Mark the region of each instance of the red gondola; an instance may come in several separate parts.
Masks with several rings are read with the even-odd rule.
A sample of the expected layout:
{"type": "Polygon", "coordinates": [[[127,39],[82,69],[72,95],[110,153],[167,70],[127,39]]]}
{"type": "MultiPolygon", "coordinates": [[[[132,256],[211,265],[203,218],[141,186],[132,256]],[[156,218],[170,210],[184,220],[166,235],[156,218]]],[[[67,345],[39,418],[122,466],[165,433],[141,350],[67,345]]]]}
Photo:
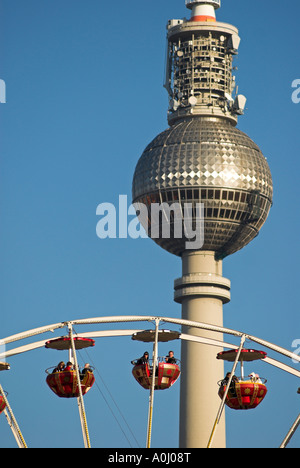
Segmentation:
{"type": "Polygon", "coordinates": [[[6,404],[2,395],[0,395],[0,414],[3,412],[6,407],[6,404]]]}
{"type": "MultiPolygon", "coordinates": [[[[155,378],[155,390],[163,390],[168,389],[176,382],[180,375],[180,367],[176,364],[171,364],[163,362],[159,362],[156,372],[157,374],[155,378]]],[[[145,364],[137,365],[135,363],[132,373],[137,382],[145,389],[149,390],[151,388],[152,380],[152,368],[149,364],[145,364]]]]}
{"type": "MultiPolygon", "coordinates": [[[[51,373],[47,370],[48,375],[46,379],[46,382],[52,391],[60,398],[78,398],[80,395],[80,388],[78,384],[77,374],[75,370],[65,368],[61,371],[57,371],[51,373]]],[[[60,337],[60,338],[48,341],[45,346],[47,349],[66,350],[71,350],[72,345],[70,337],[60,337]]],[[[92,371],[87,370],[84,374],[80,374],[80,383],[82,395],[85,395],[92,387],[95,381],[94,375],[92,371]]],[[[73,338],[75,349],[82,349],[94,346],[96,341],[88,338],[76,337],[73,338]]]]}
{"type": "MultiPolygon", "coordinates": [[[[236,382],[233,387],[229,389],[226,399],[225,403],[229,408],[237,410],[246,410],[255,408],[262,402],[265,397],[267,393],[267,388],[263,383],[253,382],[250,380],[244,380],[246,381],[239,380],[239,382],[236,382]]],[[[226,389],[226,385],[221,385],[219,391],[219,395],[222,400],[226,389]]]]}
{"type": "MultiPolygon", "coordinates": [[[[1,393],[0,395],[0,415],[3,412],[6,407],[6,404],[4,399],[1,393]]],[[[0,361],[0,371],[10,370],[10,365],[8,363],[0,361]]],[[[7,395],[7,394],[5,391],[4,393],[7,395]]]]}
{"type": "MultiPolygon", "coordinates": [[[[51,390],[60,398],[79,398],[79,388],[77,380],[77,376],[76,371],[72,370],[65,371],[52,373],[47,375],[46,381],[51,390]]],[[[95,378],[93,372],[86,372],[80,382],[82,393],[83,396],[89,391],[95,382],[95,378]]]]}
{"type": "MultiPolygon", "coordinates": [[[[242,349],[239,360],[241,364],[242,377],[236,381],[232,380],[228,393],[226,397],[225,403],[229,408],[237,410],[247,410],[256,408],[264,399],[267,393],[267,387],[265,386],[266,380],[261,378],[253,373],[252,378],[244,378],[243,362],[252,362],[252,361],[265,359],[267,355],[265,352],[251,349],[242,349]]],[[[235,361],[236,357],[238,351],[236,349],[223,352],[221,352],[217,355],[217,359],[225,360],[231,362],[235,361]]],[[[219,383],[220,387],[218,394],[222,400],[227,387],[223,380],[223,382],[219,383]]]]}

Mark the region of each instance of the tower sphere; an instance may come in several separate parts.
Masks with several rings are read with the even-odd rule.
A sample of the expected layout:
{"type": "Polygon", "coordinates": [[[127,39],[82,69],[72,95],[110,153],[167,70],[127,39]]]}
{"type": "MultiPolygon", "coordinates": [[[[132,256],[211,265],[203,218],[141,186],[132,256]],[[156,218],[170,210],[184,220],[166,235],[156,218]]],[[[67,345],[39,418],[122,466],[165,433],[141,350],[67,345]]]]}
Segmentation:
{"type": "MultiPolygon", "coordinates": [[[[259,148],[246,134],[239,130],[224,118],[202,117],[180,120],[157,136],[145,149],[136,167],[133,179],[133,202],[146,204],[148,211],[148,226],[143,226],[148,230],[151,226],[151,203],[167,203],[169,207],[174,203],[179,203],[183,210],[185,203],[193,203],[193,220],[195,224],[195,203],[204,203],[204,241],[203,250],[215,251],[217,257],[222,258],[239,250],[255,238],[267,218],[272,202],[272,180],[268,163],[259,148]]],[[[158,245],[175,255],[181,256],[185,249],[186,237],[175,238],[171,218],[170,220],[170,237],[153,239],[158,245]]]]}
{"type": "Polygon", "coordinates": [[[200,250],[213,251],[219,259],[238,251],[255,238],[266,220],[271,207],[273,194],[272,179],[268,163],[257,145],[244,133],[236,128],[238,116],[244,113],[246,98],[239,94],[233,70],[233,61],[238,52],[240,41],[237,28],[229,24],[216,21],[215,11],[220,5],[220,0],[186,0],[186,6],[192,11],[190,20],[169,20],[167,27],[167,54],[165,87],[169,95],[168,123],[171,127],[158,135],[145,149],[136,167],[133,179],[133,202],[145,205],[147,209],[140,210],[140,220],[148,233],[159,246],[180,257],[186,249],[199,250],[199,246],[187,246],[187,241],[199,223],[201,217],[204,221],[204,242],[200,250]],[[182,236],[178,235],[178,213],[181,213],[182,236]],[[153,213],[153,205],[160,205],[159,215],[153,213]],[[201,203],[204,208],[204,214],[198,209],[201,203]],[[164,229],[167,224],[169,229],[169,236],[164,229]]]}

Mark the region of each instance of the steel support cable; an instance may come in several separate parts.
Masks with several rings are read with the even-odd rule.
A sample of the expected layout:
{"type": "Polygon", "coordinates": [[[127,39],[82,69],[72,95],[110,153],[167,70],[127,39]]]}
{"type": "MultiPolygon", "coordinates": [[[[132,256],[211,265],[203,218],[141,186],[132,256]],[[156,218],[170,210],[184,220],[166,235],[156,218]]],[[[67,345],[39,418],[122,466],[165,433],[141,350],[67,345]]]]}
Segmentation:
{"type": "MultiPolygon", "coordinates": [[[[101,389],[97,381],[96,379],[95,384],[107,406],[116,422],[118,425],[125,438],[129,444],[131,448],[133,448],[131,443],[122,427],[115,414],[107,399],[101,389]]],[[[99,372],[95,366],[94,365],[92,360],[90,358],[90,360],[95,368],[97,373],[101,379],[102,381],[102,378],[99,372]]]]}
{"type": "MultiPolygon", "coordinates": [[[[100,378],[102,383],[114,404],[121,417],[128,429],[136,443],[139,449],[140,445],[135,436],[127,421],[118,405],[110,391],[100,373],[97,367],[94,366],[96,370],[96,371],[100,378]]],[[[114,414],[113,411],[104,395],[96,381],[96,384],[100,391],[109,408],[117,422],[121,430],[129,444],[132,448],[132,445],[117,418],[114,414]]]]}
{"type": "Polygon", "coordinates": [[[120,423],[113,410],[104,394],[101,389],[98,383],[96,381],[96,386],[98,389],[112,415],[119,427],[124,436],[131,448],[133,448],[131,443],[120,423]]]}

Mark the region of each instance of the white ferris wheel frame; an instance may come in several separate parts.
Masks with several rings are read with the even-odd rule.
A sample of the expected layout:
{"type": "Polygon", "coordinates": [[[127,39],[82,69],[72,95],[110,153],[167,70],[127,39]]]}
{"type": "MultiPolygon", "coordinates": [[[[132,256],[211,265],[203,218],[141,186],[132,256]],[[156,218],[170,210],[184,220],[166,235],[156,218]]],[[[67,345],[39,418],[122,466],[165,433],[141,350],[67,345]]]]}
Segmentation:
{"type": "MultiPolygon", "coordinates": [[[[79,373],[74,342],[73,326],[84,325],[109,324],[139,322],[148,322],[155,323],[155,329],[153,351],[153,365],[156,365],[159,325],[166,323],[231,335],[240,338],[240,344],[236,345],[224,341],[201,337],[185,333],[179,334],[179,339],[192,341],[197,343],[238,350],[237,355],[231,373],[230,380],[234,373],[246,339],[291,359],[295,362],[300,362],[300,356],[282,347],[257,337],[242,332],[227,328],[199,322],[167,317],[131,315],[127,316],[112,316],[98,317],[60,322],[36,328],[0,339],[2,345],[6,345],[46,333],[66,328],[71,339],[72,352],[77,374],[79,373]]],[[[0,392],[7,406],[4,413],[20,448],[28,448],[7,400],[5,393],[0,384],[0,392]]],[[[120,330],[104,330],[79,333],[80,337],[91,338],[132,336],[144,329],[122,329],[120,330]]],[[[44,347],[49,338],[7,350],[0,356],[0,360],[44,347]]],[[[82,394],[79,390],[78,404],[85,448],[91,448],[82,394]]],[[[153,369],[149,403],[148,429],[147,436],[147,448],[151,447],[151,435],[154,392],[155,370],[153,369]]],[[[266,356],[262,361],[300,378],[300,371],[275,359],[266,356]]],[[[211,447],[215,432],[222,415],[227,395],[225,391],[208,443],[207,448],[211,447]]],[[[300,415],[299,415],[279,448],[285,448],[300,424],[300,415]]],[[[66,337],[64,336],[54,338],[56,339],[66,337]]]]}

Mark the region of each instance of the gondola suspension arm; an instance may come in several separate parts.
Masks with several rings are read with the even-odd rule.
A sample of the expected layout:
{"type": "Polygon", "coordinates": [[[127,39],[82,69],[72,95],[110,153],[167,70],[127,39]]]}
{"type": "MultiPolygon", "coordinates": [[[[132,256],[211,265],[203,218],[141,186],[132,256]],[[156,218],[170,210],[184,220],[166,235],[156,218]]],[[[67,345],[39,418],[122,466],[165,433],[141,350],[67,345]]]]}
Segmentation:
{"type": "Polygon", "coordinates": [[[151,448],[152,423],[153,413],[154,400],[155,384],[156,370],[157,366],[158,348],[158,330],[160,321],[159,319],[155,319],[155,339],[153,347],[153,357],[152,376],[150,392],[149,405],[148,425],[147,438],[147,448],[151,448]]]}
{"type": "Polygon", "coordinates": [[[0,393],[5,403],[6,407],[4,411],[6,418],[14,436],[16,441],[19,448],[28,448],[24,438],[18,424],[10,406],[8,400],[4,391],[0,383],[0,393]]]}
{"type": "Polygon", "coordinates": [[[68,324],[69,334],[71,343],[75,369],[76,373],[79,395],[78,399],[77,399],[80,417],[85,448],[91,448],[90,440],[86,416],[85,408],[84,404],[82,391],[81,387],[81,383],[78,364],[73,334],[72,325],[68,324]]]}
{"type": "Polygon", "coordinates": [[[242,335],[240,345],[238,350],[228,382],[220,405],[214,425],[212,431],[207,447],[207,448],[211,448],[214,436],[218,425],[222,415],[229,389],[233,377],[243,348],[246,339],[246,335],[242,335]]]}

